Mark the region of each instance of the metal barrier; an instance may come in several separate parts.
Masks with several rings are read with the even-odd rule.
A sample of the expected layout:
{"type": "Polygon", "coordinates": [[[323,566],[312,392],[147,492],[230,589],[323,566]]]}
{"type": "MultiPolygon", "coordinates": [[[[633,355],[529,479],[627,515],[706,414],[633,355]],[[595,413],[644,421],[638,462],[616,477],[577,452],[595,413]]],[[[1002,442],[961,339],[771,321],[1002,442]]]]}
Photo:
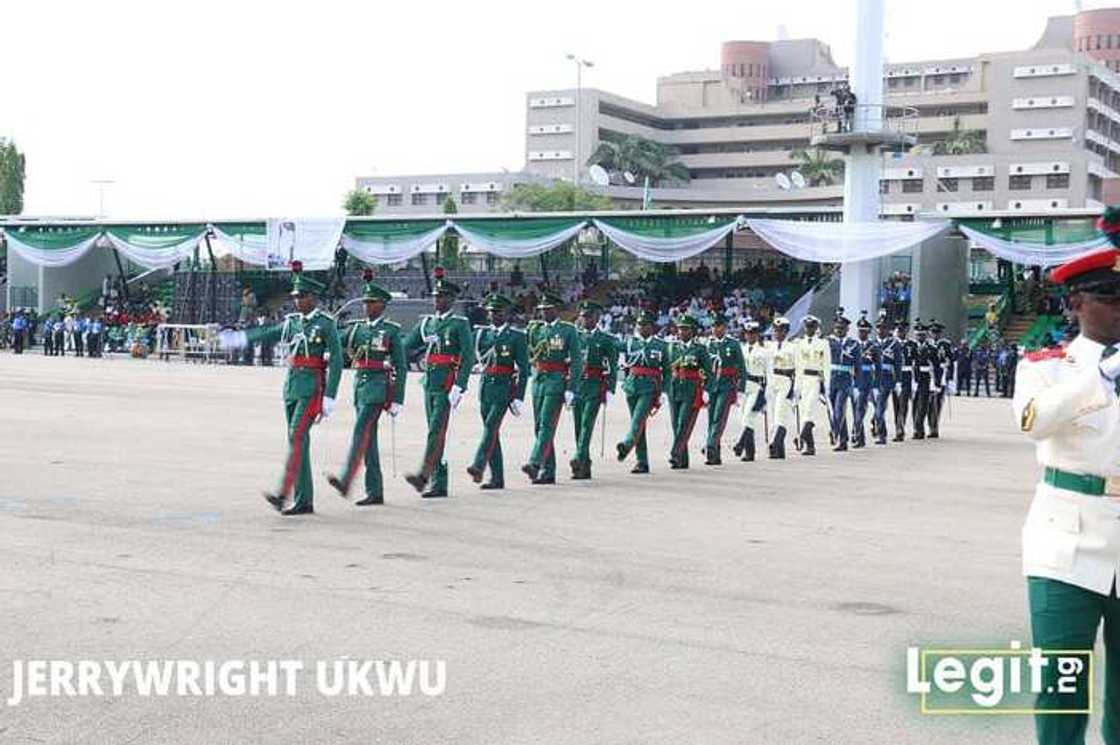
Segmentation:
{"type": "Polygon", "coordinates": [[[810,139],[820,136],[838,134],[871,133],[878,132],[892,134],[899,137],[916,137],[919,115],[918,110],[913,107],[870,104],[857,104],[853,107],[838,107],[834,105],[821,105],[810,110],[810,139]]]}

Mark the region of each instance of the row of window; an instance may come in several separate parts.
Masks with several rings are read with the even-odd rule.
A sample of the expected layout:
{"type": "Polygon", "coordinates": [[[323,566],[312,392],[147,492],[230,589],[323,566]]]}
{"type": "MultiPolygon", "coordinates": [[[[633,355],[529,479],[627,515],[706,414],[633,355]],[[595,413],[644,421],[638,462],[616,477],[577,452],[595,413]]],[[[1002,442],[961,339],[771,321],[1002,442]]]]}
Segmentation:
{"type": "Polygon", "coordinates": [[[731,77],[748,77],[752,78],[757,77],[767,78],[768,65],[760,64],[746,63],[724,65],[723,70],[724,74],[731,77]]]}
{"type": "Polygon", "coordinates": [[[1087,51],[1107,49],[1120,49],[1120,35],[1112,34],[1099,34],[1079,38],[1077,41],[1077,51],[1087,51]]]}
{"type": "MultiPolygon", "coordinates": [[[[451,195],[420,193],[411,193],[411,203],[414,207],[432,204],[441,204],[443,199],[451,195]]],[[[462,192],[459,196],[460,203],[466,205],[478,204],[479,192],[462,192]]],[[[485,197],[485,204],[492,206],[498,204],[501,195],[496,192],[486,192],[480,195],[485,197]]],[[[387,199],[387,206],[398,206],[402,204],[402,194],[388,194],[387,199]]]]}
{"type": "MultiPolygon", "coordinates": [[[[1029,191],[1033,189],[1033,175],[1010,175],[1008,182],[1008,189],[1014,191],[1029,191]]],[[[1045,174],[1046,184],[1045,189],[1067,189],[1070,185],[1069,173],[1045,174]]],[[[994,190],[994,176],[971,177],[971,192],[986,192],[994,190]]],[[[903,179],[902,183],[901,192],[905,194],[922,193],[924,189],[924,179],[903,179]]],[[[959,192],[961,178],[939,178],[937,182],[938,191],[945,192],[959,192]]],[[[890,180],[880,180],[880,194],[891,194],[890,180]]]]}

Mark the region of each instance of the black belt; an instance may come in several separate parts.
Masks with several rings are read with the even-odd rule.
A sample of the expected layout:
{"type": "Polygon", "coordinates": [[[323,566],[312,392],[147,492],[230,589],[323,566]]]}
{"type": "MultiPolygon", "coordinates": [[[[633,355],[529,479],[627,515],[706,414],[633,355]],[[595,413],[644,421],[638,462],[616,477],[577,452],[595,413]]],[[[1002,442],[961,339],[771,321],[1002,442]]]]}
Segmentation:
{"type": "Polygon", "coordinates": [[[795,369],[775,369],[774,374],[786,376],[793,378],[795,374],[795,369]]]}
{"type": "Polygon", "coordinates": [[[764,376],[758,376],[746,374],[746,380],[752,382],[759,384],[764,384],[765,380],[764,376]]]}
{"type": "Polygon", "coordinates": [[[819,370],[805,370],[804,369],[803,374],[811,376],[820,376],[820,373],[821,374],[819,370]]]}

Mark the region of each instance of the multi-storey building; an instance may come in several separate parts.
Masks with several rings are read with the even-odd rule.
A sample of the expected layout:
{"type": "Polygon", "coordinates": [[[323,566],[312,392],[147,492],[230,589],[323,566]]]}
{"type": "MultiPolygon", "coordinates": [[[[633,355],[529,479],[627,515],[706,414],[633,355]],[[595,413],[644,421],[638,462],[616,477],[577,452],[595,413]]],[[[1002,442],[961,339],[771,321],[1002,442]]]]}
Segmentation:
{"type": "Polygon", "coordinates": [[[449,197],[455,200],[457,212],[469,214],[500,211],[503,194],[518,184],[551,181],[546,177],[524,172],[502,172],[391,176],[383,177],[359,177],[356,186],[378,197],[377,214],[419,214],[428,215],[441,213],[444,201],[449,197]]]}

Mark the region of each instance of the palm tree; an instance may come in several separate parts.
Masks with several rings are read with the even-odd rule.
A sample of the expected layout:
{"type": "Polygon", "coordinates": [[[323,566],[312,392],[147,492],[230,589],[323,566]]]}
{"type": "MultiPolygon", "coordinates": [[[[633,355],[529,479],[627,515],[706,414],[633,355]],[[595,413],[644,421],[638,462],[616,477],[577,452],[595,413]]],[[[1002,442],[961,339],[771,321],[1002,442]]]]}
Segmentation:
{"type": "Polygon", "coordinates": [[[959,155],[983,153],[987,153],[986,138],[986,132],[979,130],[965,130],[961,128],[961,122],[959,117],[955,117],[952,130],[945,139],[937,142],[933,146],[933,154],[938,155],[959,155]]]}
{"type": "Polygon", "coordinates": [[[688,169],[679,159],[679,151],[675,148],[644,138],[632,135],[617,135],[603,138],[589,159],[587,165],[598,165],[609,171],[632,173],[639,181],[649,177],[652,186],[657,186],[665,182],[687,182],[690,177],[688,169]]]}
{"type": "Polygon", "coordinates": [[[799,163],[798,169],[811,186],[820,186],[833,185],[844,171],[844,161],[834,157],[826,151],[818,149],[807,151],[803,149],[798,149],[791,152],[791,158],[799,163]]]}

